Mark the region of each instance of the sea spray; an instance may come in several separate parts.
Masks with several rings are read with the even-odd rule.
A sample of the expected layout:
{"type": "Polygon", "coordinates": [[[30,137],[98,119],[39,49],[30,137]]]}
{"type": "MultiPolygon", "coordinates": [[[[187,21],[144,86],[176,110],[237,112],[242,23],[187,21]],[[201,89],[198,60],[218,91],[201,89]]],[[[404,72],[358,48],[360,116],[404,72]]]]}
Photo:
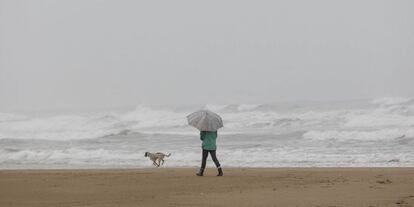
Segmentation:
{"type": "Polygon", "coordinates": [[[188,126],[185,117],[194,110],[201,108],[208,108],[222,115],[225,127],[219,131],[218,154],[225,165],[239,167],[316,166],[414,166],[414,99],[406,98],[383,98],[369,101],[323,103],[243,104],[184,106],[161,106],[140,105],[128,111],[84,113],[28,114],[0,113],[0,168],[121,167],[151,167],[142,154],[146,151],[155,151],[170,152],[174,155],[165,164],[169,167],[181,167],[198,166],[200,157],[200,147],[198,131],[188,126]]]}

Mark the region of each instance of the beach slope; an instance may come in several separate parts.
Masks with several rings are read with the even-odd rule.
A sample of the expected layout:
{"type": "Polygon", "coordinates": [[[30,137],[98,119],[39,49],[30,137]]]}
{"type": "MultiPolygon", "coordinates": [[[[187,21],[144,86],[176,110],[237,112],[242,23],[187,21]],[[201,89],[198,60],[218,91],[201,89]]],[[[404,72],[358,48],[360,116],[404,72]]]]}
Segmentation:
{"type": "Polygon", "coordinates": [[[159,169],[101,170],[6,170],[0,171],[0,206],[4,207],[13,206],[26,207],[58,207],[87,206],[92,207],[135,206],[279,206],[283,207],[292,206],[348,206],[363,207],[396,206],[403,207],[414,206],[414,168],[297,168],[245,169],[239,168],[225,169],[225,177],[215,177],[216,169],[207,169],[204,177],[195,176],[196,169],[163,168],[159,169]]]}

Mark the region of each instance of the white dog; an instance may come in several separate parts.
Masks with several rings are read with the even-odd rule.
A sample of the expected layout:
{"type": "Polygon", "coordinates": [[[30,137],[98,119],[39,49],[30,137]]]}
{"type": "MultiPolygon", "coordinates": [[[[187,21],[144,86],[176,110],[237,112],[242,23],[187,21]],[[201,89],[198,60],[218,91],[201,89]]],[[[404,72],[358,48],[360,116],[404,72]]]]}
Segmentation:
{"type": "Polygon", "coordinates": [[[170,153],[167,155],[163,153],[159,152],[155,153],[146,152],[145,155],[145,157],[149,157],[151,161],[152,160],[153,161],[153,165],[157,166],[155,167],[159,167],[159,166],[164,164],[164,157],[168,157],[172,154],[170,153]]]}

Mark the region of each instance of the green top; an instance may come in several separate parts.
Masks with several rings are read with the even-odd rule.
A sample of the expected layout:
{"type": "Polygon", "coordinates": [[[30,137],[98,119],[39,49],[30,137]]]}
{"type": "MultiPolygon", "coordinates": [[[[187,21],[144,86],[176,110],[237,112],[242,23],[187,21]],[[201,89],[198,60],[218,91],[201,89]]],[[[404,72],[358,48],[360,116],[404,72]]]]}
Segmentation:
{"type": "Polygon", "coordinates": [[[216,150],[217,146],[216,145],[217,131],[200,131],[200,138],[202,141],[202,149],[207,150],[216,150]]]}

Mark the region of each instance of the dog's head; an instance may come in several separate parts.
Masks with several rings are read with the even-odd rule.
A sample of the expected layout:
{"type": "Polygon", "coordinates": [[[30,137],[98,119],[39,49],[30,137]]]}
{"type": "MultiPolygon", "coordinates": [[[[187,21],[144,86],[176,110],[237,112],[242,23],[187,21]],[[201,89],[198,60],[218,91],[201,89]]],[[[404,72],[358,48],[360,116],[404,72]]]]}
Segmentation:
{"type": "Polygon", "coordinates": [[[145,155],[143,156],[147,157],[149,152],[145,152],[145,155]]]}

